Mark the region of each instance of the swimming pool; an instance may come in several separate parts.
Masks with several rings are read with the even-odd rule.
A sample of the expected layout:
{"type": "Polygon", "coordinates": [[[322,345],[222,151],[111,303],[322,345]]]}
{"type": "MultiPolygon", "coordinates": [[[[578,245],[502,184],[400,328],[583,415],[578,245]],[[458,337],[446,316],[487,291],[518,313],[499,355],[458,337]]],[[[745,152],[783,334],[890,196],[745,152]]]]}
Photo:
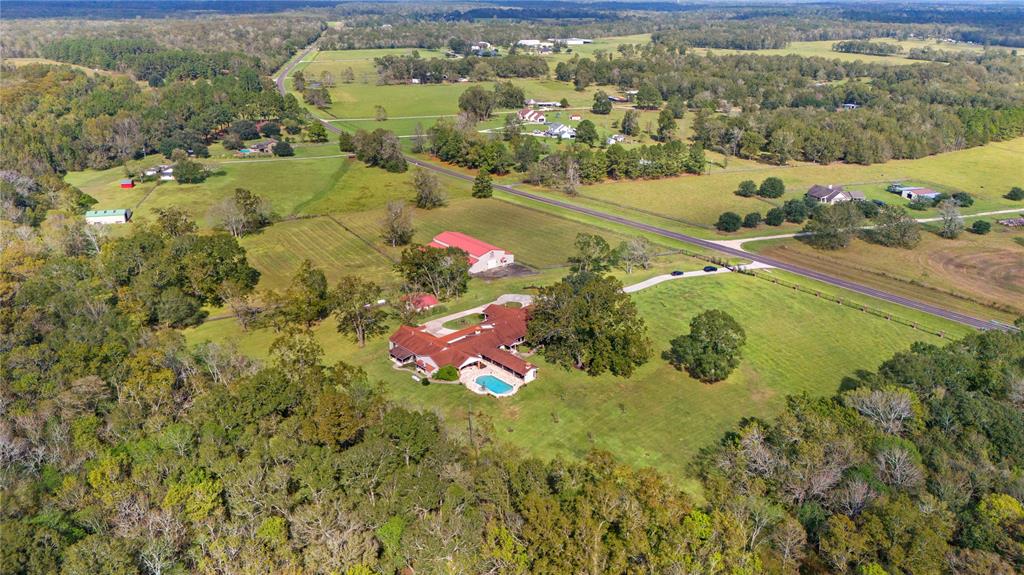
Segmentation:
{"type": "Polygon", "coordinates": [[[486,374],[477,377],[475,382],[483,387],[493,394],[499,396],[510,395],[514,388],[500,379],[491,375],[486,374]]]}

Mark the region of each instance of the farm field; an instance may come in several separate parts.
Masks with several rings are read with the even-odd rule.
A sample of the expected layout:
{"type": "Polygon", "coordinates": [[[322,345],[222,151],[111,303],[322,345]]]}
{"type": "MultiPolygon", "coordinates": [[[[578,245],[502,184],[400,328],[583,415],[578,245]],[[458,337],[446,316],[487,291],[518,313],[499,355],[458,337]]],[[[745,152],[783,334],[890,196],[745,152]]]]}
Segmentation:
{"type": "MultiPolygon", "coordinates": [[[[384,85],[356,83],[350,84],[340,84],[330,90],[333,104],[326,110],[326,117],[368,120],[371,127],[380,122],[375,121],[375,106],[382,105],[386,110],[389,118],[399,118],[412,116],[427,120],[429,116],[453,115],[458,113],[458,100],[460,95],[471,86],[477,85],[489,90],[493,89],[494,81],[412,85],[408,84],[396,84],[384,85]]],[[[575,91],[570,84],[551,79],[514,79],[513,83],[523,88],[527,99],[559,101],[563,98],[567,99],[572,107],[590,107],[597,88],[589,88],[580,92],[575,91]]]]}
{"type": "Polygon", "coordinates": [[[651,38],[651,34],[636,34],[632,35],[593,38],[594,42],[589,44],[570,46],[570,50],[551,54],[545,56],[552,61],[552,70],[557,62],[569,60],[576,55],[593,59],[596,52],[601,51],[607,53],[615,53],[618,46],[625,44],[646,44],[650,42],[651,38]]]}
{"type": "Polygon", "coordinates": [[[357,275],[370,278],[384,278],[390,276],[393,262],[386,255],[375,250],[330,217],[324,216],[275,223],[258,233],[241,238],[240,243],[246,251],[250,264],[261,272],[260,289],[280,289],[288,286],[292,276],[303,260],[308,259],[323,271],[332,284],[345,275],[357,275]]]}
{"type": "Polygon", "coordinates": [[[849,248],[828,252],[814,249],[797,240],[791,239],[748,243],[744,247],[768,256],[856,281],[891,292],[964,312],[1009,322],[1024,313],[1024,233],[1021,229],[1016,231],[993,223],[992,232],[986,235],[977,235],[966,231],[954,240],[939,238],[933,230],[922,232],[922,242],[913,250],[888,248],[856,239],[849,248]]]}
{"type": "MultiPolygon", "coordinates": [[[[126,73],[118,72],[107,70],[95,69],[85,66],[36,57],[21,57],[17,58],[2,58],[3,64],[18,67],[34,64],[43,64],[69,67],[83,72],[90,77],[98,75],[127,78],[130,76],[126,73]]],[[[146,86],[146,82],[137,82],[142,86],[146,86]]]]}
{"type": "MultiPolygon", "coordinates": [[[[864,191],[868,198],[904,205],[910,202],[885,191],[886,183],[894,181],[912,181],[950,191],[967,191],[975,197],[975,204],[961,211],[966,214],[1021,207],[1021,203],[1001,197],[1012,187],[1020,184],[1020,166],[1024,158],[1024,137],[1014,140],[912,160],[898,160],[870,166],[835,164],[824,166],[813,164],[794,164],[790,166],[775,166],[731,159],[728,167],[702,176],[689,175],[650,181],[609,181],[580,188],[580,199],[598,202],[617,204],[627,211],[632,207],[711,227],[723,211],[734,211],[740,214],[756,211],[763,213],[788,199],[801,198],[810,186],[816,184],[838,184],[864,191]],[[741,181],[750,179],[759,182],[770,175],[782,178],[786,185],[786,194],[781,198],[770,200],[737,197],[734,192],[741,181]]],[[[797,226],[788,225],[775,228],[764,226],[744,233],[750,236],[768,235],[796,231],[797,226]]],[[[711,237],[724,237],[728,235],[695,227],[692,232],[711,237]]],[[[916,217],[935,216],[936,210],[913,212],[916,217]]],[[[554,193],[539,189],[531,189],[543,193],[554,193]]]]}
{"type": "Polygon", "coordinates": [[[938,42],[934,40],[897,40],[889,38],[874,38],[875,41],[897,44],[903,47],[904,53],[885,56],[837,52],[832,50],[833,44],[837,42],[832,40],[822,41],[795,41],[785,48],[777,49],[745,50],[692,48],[693,53],[704,54],[710,53],[717,54],[739,54],[750,53],[779,56],[792,55],[807,57],[819,57],[844,61],[860,61],[870,63],[882,63],[896,65],[907,65],[925,62],[921,60],[913,60],[906,57],[906,53],[913,48],[923,48],[927,47],[938,50],[957,52],[980,52],[984,50],[983,46],[976,44],[938,42]]]}
{"type": "MultiPolygon", "coordinates": [[[[719,441],[724,433],[745,416],[771,417],[781,409],[787,395],[803,393],[821,397],[835,392],[842,378],[858,369],[873,369],[880,361],[917,340],[940,342],[936,337],[747,276],[728,274],[667,282],[633,295],[648,324],[656,355],[629,380],[605,375],[594,378],[549,365],[537,356],[530,360],[542,367],[538,380],[511,398],[500,400],[477,396],[460,386],[436,385],[424,387],[389,366],[384,338],[375,339],[362,349],[336,333],[332,319],[315,328],[329,362],[341,360],[364,366],[372,378],[383,380],[386,394],[401,405],[439,413],[456,434],[465,429],[467,412],[474,411],[474,425],[490,426],[494,436],[533,456],[582,457],[592,448],[609,449],[627,463],[655,467],[689,490],[698,489],[686,467],[698,450],[719,441]],[[672,337],[686,332],[689,319],[700,311],[713,308],[727,309],[744,325],[748,339],[742,366],[727,380],[713,385],[700,384],[657,358],[672,337]]],[[[275,334],[266,330],[242,333],[233,320],[210,322],[185,333],[192,344],[207,339],[236,342],[242,352],[263,358],[275,334]]]]}

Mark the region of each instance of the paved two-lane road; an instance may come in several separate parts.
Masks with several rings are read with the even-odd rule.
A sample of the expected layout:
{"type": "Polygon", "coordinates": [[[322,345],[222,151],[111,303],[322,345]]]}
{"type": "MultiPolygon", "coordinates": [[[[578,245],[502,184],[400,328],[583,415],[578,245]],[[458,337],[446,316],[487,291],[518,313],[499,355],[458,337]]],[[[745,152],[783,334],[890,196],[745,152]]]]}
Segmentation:
{"type": "MultiPolygon", "coordinates": [[[[758,254],[751,253],[712,241],[688,235],[576,204],[516,189],[507,185],[493,184],[494,188],[511,195],[614,223],[740,258],[748,259],[763,265],[778,268],[800,276],[854,292],[886,301],[979,329],[1014,329],[1008,325],[982,319],[915,300],[816,271],[791,264],[758,254]]],[[[413,164],[452,177],[468,181],[474,180],[472,176],[436,164],[425,162],[407,155],[407,160],[413,164]]],[[[275,82],[282,95],[286,94],[285,81],[291,70],[315,48],[315,43],[303,51],[300,57],[293,59],[279,74],[275,82]]],[[[341,133],[340,129],[321,119],[321,123],[332,133],[341,133]]]]}

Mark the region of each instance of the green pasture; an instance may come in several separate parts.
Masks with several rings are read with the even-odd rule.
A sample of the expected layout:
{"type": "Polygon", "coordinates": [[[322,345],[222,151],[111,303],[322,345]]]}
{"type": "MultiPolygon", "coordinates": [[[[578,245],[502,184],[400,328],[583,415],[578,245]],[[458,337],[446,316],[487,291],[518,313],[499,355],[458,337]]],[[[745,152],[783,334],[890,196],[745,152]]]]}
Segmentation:
{"type": "MultiPolygon", "coordinates": [[[[205,182],[198,184],[179,184],[175,182],[141,182],[132,190],[121,190],[117,183],[125,176],[122,168],[99,171],[91,170],[67,174],[66,180],[98,200],[96,209],[129,208],[134,210],[137,217],[150,217],[156,208],[178,207],[187,211],[204,227],[213,227],[215,223],[210,216],[211,209],[224,198],[231,196],[236,188],[245,188],[266,198],[277,215],[283,217],[375,208],[384,205],[388,199],[410,196],[411,173],[392,174],[340,156],[335,144],[297,147],[304,152],[293,158],[274,158],[215,160],[205,161],[214,172],[205,182]]],[[[468,185],[452,180],[452,190],[468,189],[468,185]]],[[[154,156],[146,165],[159,163],[161,159],[154,156]]]]}
{"type": "MultiPolygon", "coordinates": [[[[458,113],[458,99],[465,90],[475,85],[492,91],[495,81],[479,82],[462,82],[438,84],[342,84],[330,89],[333,104],[323,114],[328,118],[361,119],[374,119],[377,104],[383,106],[389,118],[449,115],[458,113]]],[[[513,83],[523,88],[527,99],[559,101],[563,98],[567,99],[572,107],[590,107],[596,87],[577,92],[571,84],[551,79],[512,79],[513,83]]]]}
{"type": "MultiPolygon", "coordinates": [[[[626,235],[598,228],[586,223],[564,218],[536,209],[503,201],[496,198],[482,199],[469,198],[452,200],[448,206],[431,210],[414,209],[413,224],[416,230],[413,242],[426,243],[441,231],[459,231],[501,247],[514,253],[518,262],[536,268],[561,267],[575,250],[574,243],[577,234],[581,232],[600,234],[613,246],[626,239],[626,235]]],[[[361,237],[376,239],[379,235],[379,227],[385,211],[381,209],[360,212],[339,213],[332,215],[361,237]]]]}
{"type": "MultiPolygon", "coordinates": [[[[903,205],[910,202],[885,191],[886,184],[894,181],[918,183],[943,191],[965,191],[972,194],[976,201],[971,207],[962,210],[965,214],[1019,207],[1020,203],[1002,197],[1012,186],[1020,185],[1021,163],[1024,156],[1024,137],[1015,140],[912,160],[897,160],[869,166],[836,163],[825,166],[814,164],[795,163],[788,166],[779,166],[732,159],[724,170],[720,165],[706,175],[698,176],[689,175],[649,181],[609,181],[580,188],[580,202],[590,202],[617,211],[643,210],[706,226],[713,225],[723,211],[733,211],[742,215],[754,211],[765,213],[774,205],[780,205],[787,199],[802,197],[810,186],[816,184],[838,184],[864,191],[868,198],[903,205]],[[768,176],[780,177],[786,183],[785,197],[770,200],[738,197],[734,193],[740,182],[749,179],[758,183],[768,176]]],[[[765,226],[745,233],[755,236],[795,231],[795,225],[774,228],[765,226]]],[[[916,217],[935,216],[935,209],[914,213],[916,217]]],[[[716,156],[708,155],[715,162],[716,156]]]]}
{"type": "MultiPolygon", "coordinates": [[[[836,392],[842,378],[859,369],[873,369],[880,361],[917,340],[940,342],[936,337],[747,276],[732,274],[671,281],[640,292],[633,296],[648,325],[656,356],[629,379],[608,376],[592,377],[550,365],[537,356],[531,359],[541,367],[539,379],[509,399],[476,396],[459,385],[434,384],[426,387],[411,380],[409,373],[392,370],[387,359],[385,338],[374,339],[362,350],[336,332],[331,319],[316,329],[329,362],[341,360],[363,366],[373,378],[383,380],[388,397],[402,405],[437,412],[456,433],[465,429],[467,412],[474,412],[474,425],[488,427],[494,437],[537,457],[581,457],[594,448],[610,450],[627,463],[654,466],[691,491],[698,487],[686,467],[698,450],[718,442],[743,416],[771,417],[780,411],[787,395],[805,393],[822,397],[836,392]],[[689,319],[701,310],[721,308],[735,316],[748,333],[742,366],[726,381],[711,385],[699,383],[657,358],[671,338],[687,331],[689,319]]],[[[185,333],[191,343],[208,339],[233,342],[244,352],[262,358],[275,335],[270,331],[241,332],[234,320],[213,321],[185,333]]]]}
{"type": "Polygon", "coordinates": [[[934,40],[897,40],[889,38],[875,38],[874,41],[897,44],[903,47],[904,53],[885,56],[837,52],[832,50],[832,46],[838,41],[794,41],[784,48],[778,49],[744,50],[691,48],[692,52],[704,55],[709,53],[720,54],[734,54],[751,53],[780,56],[793,55],[808,57],[819,57],[844,61],[860,61],[870,63],[883,63],[897,65],[906,65],[925,62],[921,60],[911,60],[906,57],[907,52],[912,48],[922,48],[929,47],[936,50],[956,52],[981,52],[986,48],[977,44],[958,43],[954,44],[941,42],[934,40]]]}
{"type": "Polygon", "coordinates": [[[597,52],[612,53],[618,57],[616,50],[619,46],[625,44],[646,44],[650,42],[651,34],[634,34],[636,35],[617,36],[598,38],[593,38],[594,42],[590,44],[571,46],[562,52],[545,55],[551,62],[552,71],[557,62],[569,60],[575,56],[593,59],[597,52]]]}

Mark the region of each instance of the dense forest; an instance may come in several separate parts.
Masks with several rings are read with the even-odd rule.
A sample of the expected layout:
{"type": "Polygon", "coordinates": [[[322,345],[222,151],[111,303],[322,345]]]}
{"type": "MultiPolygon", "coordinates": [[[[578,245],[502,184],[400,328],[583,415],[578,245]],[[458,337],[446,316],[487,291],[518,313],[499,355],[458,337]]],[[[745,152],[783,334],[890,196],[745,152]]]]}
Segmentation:
{"type": "Polygon", "coordinates": [[[781,164],[793,159],[824,163],[839,161],[868,164],[903,158],[915,158],[1024,135],[1024,61],[1005,51],[989,51],[969,61],[903,67],[794,56],[728,55],[696,56],[675,45],[656,42],[645,46],[621,45],[617,57],[577,58],[556,65],[555,77],[581,88],[594,84],[614,86],[621,89],[640,88],[654,89],[664,99],[681,98],[698,110],[693,124],[694,140],[707,148],[742,157],[771,159],[781,164]]]}
{"type": "Polygon", "coordinates": [[[169,157],[173,149],[192,150],[195,155],[202,155],[211,137],[237,119],[305,119],[305,113],[293,96],[282,98],[268,81],[251,68],[242,68],[237,75],[218,75],[209,80],[173,82],[157,90],[140,88],[137,83],[125,77],[89,76],[72,68],[41,65],[5,69],[0,105],[5,112],[0,130],[4,145],[0,151],[0,169],[16,170],[24,175],[33,176],[90,168],[105,169],[145,153],[160,151],[169,157]]]}
{"type": "Polygon", "coordinates": [[[299,48],[307,45],[317,38],[326,24],[316,16],[294,12],[269,16],[208,16],[201,18],[171,18],[128,20],[32,19],[16,20],[5,18],[0,22],[0,49],[5,57],[43,57],[53,44],[66,40],[80,42],[84,40],[121,41],[152,45],[168,51],[190,51],[202,54],[230,52],[254,58],[260,62],[260,70],[269,73],[279,67],[299,48]]]}

